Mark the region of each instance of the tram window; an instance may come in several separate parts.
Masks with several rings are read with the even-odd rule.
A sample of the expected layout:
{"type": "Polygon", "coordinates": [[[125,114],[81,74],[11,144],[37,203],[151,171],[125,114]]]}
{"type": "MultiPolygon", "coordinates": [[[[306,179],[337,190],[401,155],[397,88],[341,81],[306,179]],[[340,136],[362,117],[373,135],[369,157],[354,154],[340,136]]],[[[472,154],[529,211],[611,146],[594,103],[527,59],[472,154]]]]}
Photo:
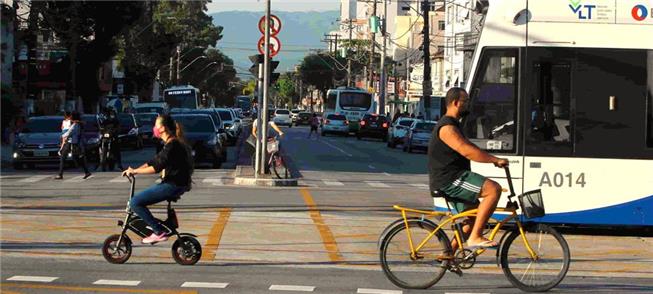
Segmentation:
{"type": "Polygon", "coordinates": [[[470,114],[464,119],[463,128],[467,137],[480,148],[497,152],[513,152],[515,139],[516,98],[517,82],[517,48],[513,49],[483,49],[479,71],[478,78],[473,81],[470,97],[472,103],[470,114]]]}
{"type": "Polygon", "coordinates": [[[647,147],[653,148],[653,50],[649,50],[647,53],[647,69],[648,73],[647,106],[648,104],[647,111],[647,147]]]}
{"type": "Polygon", "coordinates": [[[529,50],[529,55],[532,74],[525,89],[526,95],[530,100],[527,119],[529,123],[526,128],[527,134],[526,154],[531,155],[560,156],[568,156],[572,154],[573,144],[572,138],[571,105],[571,62],[562,61],[565,54],[558,49],[553,52],[546,48],[529,50]]]}

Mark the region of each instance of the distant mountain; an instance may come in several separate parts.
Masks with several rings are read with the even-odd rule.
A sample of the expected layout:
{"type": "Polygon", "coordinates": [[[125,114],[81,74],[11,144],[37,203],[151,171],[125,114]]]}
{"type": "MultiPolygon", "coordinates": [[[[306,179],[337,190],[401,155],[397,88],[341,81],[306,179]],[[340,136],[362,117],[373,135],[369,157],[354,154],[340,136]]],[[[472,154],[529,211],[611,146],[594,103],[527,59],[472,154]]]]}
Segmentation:
{"type": "MultiPolygon", "coordinates": [[[[339,11],[309,12],[284,12],[278,11],[272,13],[281,19],[282,23],[281,31],[277,36],[282,43],[281,52],[274,58],[281,61],[276,72],[293,71],[310,49],[321,48],[326,48],[326,44],[320,41],[326,33],[337,29],[337,19],[339,15],[339,11]]],[[[223,39],[218,42],[218,48],[234,60],[239,72],[244,72],[252,65],[247,56],[258,54],[256,45],[262,34],[258,30],[258,21],[264,14],[260,12],[238,11],[226,11],[212,14],[214,24],[224,26],[223,39]]]]}

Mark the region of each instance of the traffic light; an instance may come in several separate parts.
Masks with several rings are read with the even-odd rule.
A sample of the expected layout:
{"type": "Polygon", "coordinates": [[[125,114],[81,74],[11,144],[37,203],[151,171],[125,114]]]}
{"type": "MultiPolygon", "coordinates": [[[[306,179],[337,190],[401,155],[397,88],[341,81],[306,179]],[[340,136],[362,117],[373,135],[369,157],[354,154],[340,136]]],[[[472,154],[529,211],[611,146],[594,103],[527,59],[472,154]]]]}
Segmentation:
{"type": "MultiPolygon", "coordinates": [[[[255,55],[249,56],[250,61],[252,61],[253,65],[251,66],[249,70],[254,76],[258,78],[258,66],[264,62],[264,55],[260,54],[255,55]]],[[[271,59],[269,65],[269,71],[270,75],[269,80],[269,85],[273,85],[280,76],[280,73],[275,73],[274,71],[278,66],[280,61],[276,61],[271,59]]]]}

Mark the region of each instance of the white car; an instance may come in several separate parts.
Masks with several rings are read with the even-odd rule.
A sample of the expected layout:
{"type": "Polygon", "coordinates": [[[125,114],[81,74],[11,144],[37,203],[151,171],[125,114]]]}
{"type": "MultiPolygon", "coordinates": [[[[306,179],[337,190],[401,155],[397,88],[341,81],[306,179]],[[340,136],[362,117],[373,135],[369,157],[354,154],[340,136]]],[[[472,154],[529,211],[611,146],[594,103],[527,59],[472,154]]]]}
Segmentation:
{"type": "Polygon", "coordinates": [[[274,113],[273,122],[278,125],[286,125],[290,127],[292,127],[292,120],[290,111],[286,109],[276,109],[274,113]]]}
{"type": "Polygon", "coordinates": [[[415,119],[407,117],[400,117],[392,124],[390,130],[389,128],[387,146],[390,148],[395,148],[397,144],[403,144],[404,138],[413,123],[415,119]]]}
{"type": "Polygon", "coordinates": [[[294,109],[290,111],[291,113],[292,122],[295,123],[296,123],[296,122],[298,118],[298,116],[301,111],[300,109],[294,109]]]}
{"type": "Polygon", "coordinates": [[[321,135],[324,136],[328,133],[336,134],[342,134],[346,136],[349,134],[349,122],[344,115],[335,114],[326,114],[326,118],[321,126],[321,135]]]}

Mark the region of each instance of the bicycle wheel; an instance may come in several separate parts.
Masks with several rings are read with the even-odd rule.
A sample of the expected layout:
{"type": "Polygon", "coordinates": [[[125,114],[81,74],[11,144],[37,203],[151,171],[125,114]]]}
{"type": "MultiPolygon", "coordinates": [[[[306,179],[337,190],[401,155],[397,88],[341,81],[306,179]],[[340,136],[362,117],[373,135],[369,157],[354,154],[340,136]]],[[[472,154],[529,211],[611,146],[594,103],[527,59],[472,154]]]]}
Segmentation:
{"type": "MultiPolygon", "coordinates": [[[[445,233],[441,230],[426,243],[417,253],[417,257],[412,257],[405,224],[401,222],[391,228],[381,243],[380,252],[380,258],[382,267],[385,274],[391,282],[400,287],[408,289],[427,289],[439,281],[446,272],[448,260],[438,260],[439,256],[451,251],[449,240],[445,233]]],[[[436,227],[432,222],[416,219],[409,219],[408,224],[414,246],[418,246],[436,227]]]]}
{"type": "Polygon", "coordinates": [[[552,228],[543,224],[539,224],[531,230],[525,231],[525,236],[531,248],[538,257],[533,259],[527,249],[524,239],[518,231],[513,231],[506,238],[501,250],[501,264],[503,272],[511,283],[518,288],[524,291],[533,292],[541,292],[546,291],[558,285],[564,278],[568,270],[570,262],[570,254],[567,242],[562,235],[552,228]]]}
{"type": "Polygon", "coordinates": [[[274,153],[273,152],[271,161],[272,169],[276,176],[280,179],[287,179],[289,176],[289,172],[281,156],[276,153],[274,153]]]}

